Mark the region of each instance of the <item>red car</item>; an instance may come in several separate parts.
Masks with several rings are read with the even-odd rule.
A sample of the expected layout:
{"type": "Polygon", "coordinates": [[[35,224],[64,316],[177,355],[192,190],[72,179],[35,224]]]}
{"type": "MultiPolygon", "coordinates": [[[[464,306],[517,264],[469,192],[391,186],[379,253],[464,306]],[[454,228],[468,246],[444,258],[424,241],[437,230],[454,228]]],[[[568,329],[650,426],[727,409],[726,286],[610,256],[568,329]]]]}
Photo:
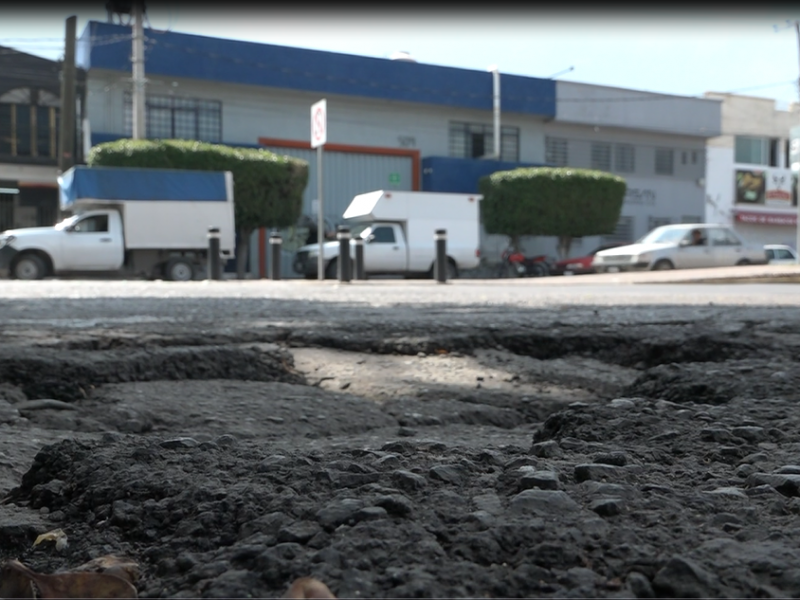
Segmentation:
{"type": "Polygon", "coordinates": [[[596,272],[592,265],[594,254],[602,250],[625,245],[625,243],[613,243],[601,245],[587,255],[579,257],[565,259],[556,262],[554,267],[551,271],[551,275],[564,275],[568,273],[576,275],[581,274],[591,274],[596,272]]]}

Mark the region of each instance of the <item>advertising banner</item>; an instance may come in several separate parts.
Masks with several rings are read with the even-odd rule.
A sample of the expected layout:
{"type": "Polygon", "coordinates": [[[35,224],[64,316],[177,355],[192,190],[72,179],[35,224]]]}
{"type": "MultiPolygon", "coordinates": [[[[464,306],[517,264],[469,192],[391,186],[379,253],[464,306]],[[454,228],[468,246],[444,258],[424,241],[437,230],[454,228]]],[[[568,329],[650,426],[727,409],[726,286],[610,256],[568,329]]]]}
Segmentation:
{"type": "Polygon", "coordinates": [[[779,208],[790,208],[793,204],[793,175],[791,169],[779,168],[745,169],[736,168],[735,175],[736,203],[741,204],[761,205],[779,208]]]}

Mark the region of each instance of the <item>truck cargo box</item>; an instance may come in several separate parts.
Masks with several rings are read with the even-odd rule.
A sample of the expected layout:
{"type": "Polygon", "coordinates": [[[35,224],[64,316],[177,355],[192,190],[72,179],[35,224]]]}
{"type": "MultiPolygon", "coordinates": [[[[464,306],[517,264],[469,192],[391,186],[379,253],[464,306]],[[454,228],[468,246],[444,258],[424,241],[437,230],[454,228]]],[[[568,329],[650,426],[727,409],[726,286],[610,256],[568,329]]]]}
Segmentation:
{"type": "Polygon", "coordinates": [[[219,227],[221,251],[233,254],[235,241],[234,228],[233,181],[231,172],[115,167],[95,167],[77,166],[67,170],[59,179],[61,210],[81,212],[92,208],[114,206],[122,215],[126,249],[179,249],[206,248],[208,244],[207,235],[209,227],[219,227]]]}

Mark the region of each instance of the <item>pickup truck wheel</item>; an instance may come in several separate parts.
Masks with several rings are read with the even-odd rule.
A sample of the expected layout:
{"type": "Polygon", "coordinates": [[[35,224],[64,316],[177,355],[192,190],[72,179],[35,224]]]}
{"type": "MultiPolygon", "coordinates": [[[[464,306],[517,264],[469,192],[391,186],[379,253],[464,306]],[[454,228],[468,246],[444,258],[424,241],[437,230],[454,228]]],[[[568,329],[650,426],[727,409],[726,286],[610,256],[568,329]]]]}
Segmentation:
{"type": "Polygon", "coordinates": [[[191,281],[194,277],[194,266],[189,260],[182,258],[173,258],[167,262],[165,269],[165,275],[168,280],[173,281],[191,281]]]}
{"type": "Polygon", "coordinates": [[[741,259],[735,264],[738,266],[744,266],[749,265],[752,263],[747,259],[741,259]]]}
{"type": "Polygon", "coordinates": [[[332,259],[328,264],[325,270],[325,279],[337,279],[338,263],[338,259],[332,259]]]}
{"type": "Polygon", "coordinates": [[[25,280],[35,280],[42,279],[47,272],[45,263],[42,259],[34,254],[23,254],[16,262],[13,268],[13,274],[16,279],[25,280]]]}

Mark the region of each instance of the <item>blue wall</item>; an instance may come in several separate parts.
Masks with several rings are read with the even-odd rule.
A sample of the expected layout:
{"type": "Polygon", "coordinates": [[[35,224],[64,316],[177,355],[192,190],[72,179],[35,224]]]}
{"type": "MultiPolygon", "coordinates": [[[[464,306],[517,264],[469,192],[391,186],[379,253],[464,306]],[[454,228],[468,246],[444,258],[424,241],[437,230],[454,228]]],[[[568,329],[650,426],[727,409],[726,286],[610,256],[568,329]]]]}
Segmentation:
{"type": "Polygon", "coordinates": [[[507,162],[501,161],[444,157],[427,157],[422,159],[422,190],[434,192],[467,193],[478,193],[478,182],[480,178],[498,171],[510,170],[521,167],[546,166],[542,164],[507,162]]]}
{"type": "MultiPolygon", "coordinates": [[[[492,110],[492,74],[488,72],[351,55],[145,29],[145,73],[149,74],[307,91],[485,110],[492,110]]],[[[82,34],[78,50],[78,64],[85,68],[99,68],[131,72],[131,27],[91,21],[82,34]]],[[[555,80],[501,74],[502,111],[555,117],[556,105],[555,80]]]]}

